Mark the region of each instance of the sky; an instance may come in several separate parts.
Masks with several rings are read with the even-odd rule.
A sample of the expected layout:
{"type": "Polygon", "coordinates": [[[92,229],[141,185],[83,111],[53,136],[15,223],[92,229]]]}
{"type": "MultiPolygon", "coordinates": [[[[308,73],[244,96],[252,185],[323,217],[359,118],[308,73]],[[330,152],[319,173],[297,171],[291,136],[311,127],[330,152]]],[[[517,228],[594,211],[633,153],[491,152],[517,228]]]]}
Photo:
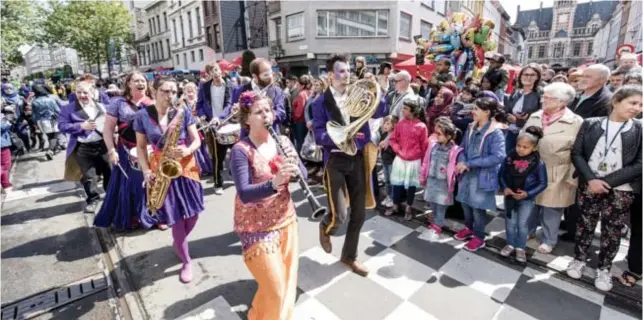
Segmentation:
{"type": "MultiPolygon", "coordinates": [[[[527,1],[515,0],[499,0],[506,12],[510,15],[512,24],[515,23],[517,14],[517,6],[520,5],[521,7],[521,11],[527,10],[538,9],[540,5],[541,0],[531,0],[527,1]]],[[[543,4],[543,7],[552,7],[554,0],[542,0],[543,4]]],[[[579,3],[589,2],[589,0],[580,0],[579,3]]]]}

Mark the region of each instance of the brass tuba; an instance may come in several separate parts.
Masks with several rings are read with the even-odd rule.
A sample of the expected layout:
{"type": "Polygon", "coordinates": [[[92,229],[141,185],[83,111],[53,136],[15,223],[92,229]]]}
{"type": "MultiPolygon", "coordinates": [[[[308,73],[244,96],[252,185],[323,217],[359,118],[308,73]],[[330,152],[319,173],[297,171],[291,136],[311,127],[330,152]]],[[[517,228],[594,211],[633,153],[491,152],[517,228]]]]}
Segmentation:
{"type": "Polygon", "coordinates": [[[354,138],[365,123],[372,118],[380,102],[381,96],[380,86],[377,82],[364,79],[362,79],[349,86],[347,90],[347,98],[345,104],[350,118],[357,118],[356,120],[344,126],[334,121],[328,122],[326,126],[328,135],[338,148],[343,152],[349,155],[355,155],[357,152],[357,146],[354,138]]]}
{"type": "Polygon", "coordinates": [[[151,216],[155,216],[157,211],[161,208],[167,195],[169,187],[171,182],[182,175],[183,169],[180,162],[174,159],[169,158],[167,154],[169,150],[176,148],[182,127],[184,115],[184,108],[179,108],[174,127],[170,127],[162,152],[161,158],[156,171],[154,172],[155,178],[150,186],[149,184],[146,189],[147,199],[147,205],[150,211],[151,216]]]}

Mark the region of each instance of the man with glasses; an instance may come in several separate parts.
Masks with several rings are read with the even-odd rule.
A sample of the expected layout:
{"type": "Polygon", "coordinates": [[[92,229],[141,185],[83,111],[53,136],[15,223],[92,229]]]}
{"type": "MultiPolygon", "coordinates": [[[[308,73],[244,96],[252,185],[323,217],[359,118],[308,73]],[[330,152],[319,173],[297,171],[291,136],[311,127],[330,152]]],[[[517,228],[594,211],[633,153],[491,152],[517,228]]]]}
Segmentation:
{"type": "Polygon", "coordinates": [[[388,94],[386,99],[389,106],[389,114],[398,117],[398,119],[401,119],[401,113],[403,106],[403,101],[410,99],[414,99],[418,98],[410,86],[411,80],[411,75],[407,71],[403,70],[394,75],[393,82],[395,90],[388,94]]]}

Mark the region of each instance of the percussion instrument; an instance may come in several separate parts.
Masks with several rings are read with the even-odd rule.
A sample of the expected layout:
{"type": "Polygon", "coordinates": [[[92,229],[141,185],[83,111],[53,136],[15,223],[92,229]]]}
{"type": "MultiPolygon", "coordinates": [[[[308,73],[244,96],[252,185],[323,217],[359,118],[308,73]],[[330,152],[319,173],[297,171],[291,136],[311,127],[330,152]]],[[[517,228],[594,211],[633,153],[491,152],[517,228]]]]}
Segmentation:
{"type": "Polygon", "coordinates": [[[229,123],[231,124],[226,124],[220,127],[216,131],[216,138],[218,143],[224,145],[230,145],[236,143],[240,138],[241,125],[237,123],[229,123]]]}

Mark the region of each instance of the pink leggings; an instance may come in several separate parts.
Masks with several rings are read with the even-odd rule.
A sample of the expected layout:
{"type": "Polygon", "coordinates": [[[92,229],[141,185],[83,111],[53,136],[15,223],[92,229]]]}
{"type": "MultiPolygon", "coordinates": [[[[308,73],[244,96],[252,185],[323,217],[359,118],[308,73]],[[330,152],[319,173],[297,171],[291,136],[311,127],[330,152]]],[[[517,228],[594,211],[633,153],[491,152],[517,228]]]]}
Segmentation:
{"type": "Polygon", "coordinates": [[[11,152],[9,147],[5,147],[1,149],[0,156],[0,167],[1,171],[0,182],[2,188],[7,188],[12,186],[9,180],[9,172],[11,165],[11,152]]]}
{"type": "Polygon", "coordinates": [[[176,249],[179,256],[183,263],[189,263],[191,259],[189,254],[187,237],[192,230],[195,226],[198,219],[198,215],[190,218],[180,220],[175,223],[172,227],[173,245],[176,249]]]}

